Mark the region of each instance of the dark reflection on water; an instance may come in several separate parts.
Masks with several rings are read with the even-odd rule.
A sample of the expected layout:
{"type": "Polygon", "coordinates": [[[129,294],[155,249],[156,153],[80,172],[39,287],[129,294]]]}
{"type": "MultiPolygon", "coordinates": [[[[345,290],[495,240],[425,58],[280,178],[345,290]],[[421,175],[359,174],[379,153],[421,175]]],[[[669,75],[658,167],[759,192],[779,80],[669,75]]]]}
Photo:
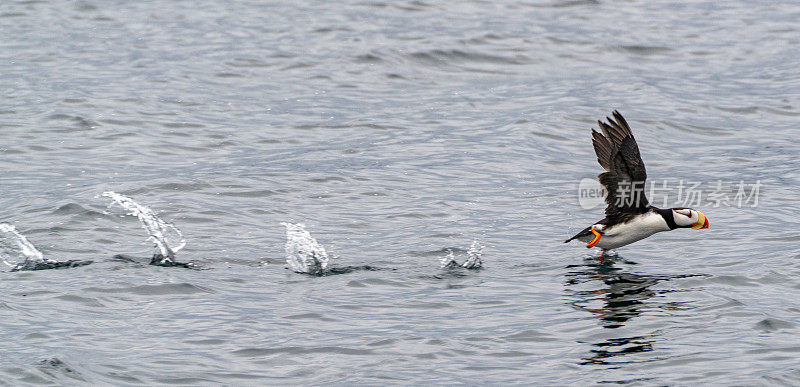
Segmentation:
{"type": "Polygon", "coordinates": [[[591,364],[609,365],[614,363],[604,360],[620,356],[624,356],[630,354],[653,351],[654,336],[635,336],[633,337],[626,337],[610,339],[600,342],[592,344],[600,349],[591,349],[592,355],[584,359],[582,365],[591,364]]]}
{"type": "MultiPolygon", "coordinates": [[[[693,308],[686,303],[678,303],[666,301],[657,301],[653,299],[676,290],[652,289],[657,284],[675,279],[706,276],[702,274],[657,275],[639,274],[627,271],[624,267],[617,266],[612,262],[600,262],[591,258],[582,265],[568,265],[567,269],[573,269],[566,274],[567,290],[573,300],[570,304],[577,309],[589,312],[600,321],[602,327],[608,329],[617,329],[644,313],[658,309],[688,309],[693,308]],[[576,290],[575,287],[585,288],[589,286],[589,290],[576,290]],[[595,306],[596,302],[600,302],[600,306],[595,306]]],[[[592,343],[591,355],[583,358],[581,364],[607,365],[629,363],[618,358],[627,355],[653,351],[658,333],[645,335],[636,335],[628,337],[615,337],[592,343]],[[618,360],[612,362],[612,357],[618,360]]],[[[623,262],[629,264],[634,262],[623,262]]]]}

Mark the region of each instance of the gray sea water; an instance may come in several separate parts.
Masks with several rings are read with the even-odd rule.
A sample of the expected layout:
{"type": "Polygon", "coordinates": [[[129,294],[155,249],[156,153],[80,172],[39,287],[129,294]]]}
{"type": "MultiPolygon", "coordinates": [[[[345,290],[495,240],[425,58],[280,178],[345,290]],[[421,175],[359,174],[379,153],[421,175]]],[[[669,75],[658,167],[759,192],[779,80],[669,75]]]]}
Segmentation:
{"type": "Polygon", "coordinates": [[[177,384],[455,384],[800,385],[800,220],[800,144],[800,6],[797,2],[552,0],[138,1],[7,0],[0,3],[0,222],[10,222],[52,260],[93,260],[94,264],[71,269],[0,273],[0,384],[177,384]],[[602,264],[582,244],[561,242],[603,216],[602,211],[578,206],[578,182],[601,172],[591,145],[590,128],[616,108],[625,116],[635,132],[651,181],[698,181],[705,185],[761,182],[757,204],[695,204],[712,222],[709,230],[675,230],[620,249],[613,263],[602,264]],[[184,233],[187,245],[175,258],[196,263],[202,270],[149,266],[154,249],[136,219],[108,207],[103,191],[117,191],[155,209],[184,233]],[[319,277],[294,273],[285,262],[286,229],[280,223],[302,223],[331,256],[331,266],[372,268],[319,277]],[[439,260],[452,251],[460,263],[474,239],[484,246],[482,270],[441,269],[439,260]]]}

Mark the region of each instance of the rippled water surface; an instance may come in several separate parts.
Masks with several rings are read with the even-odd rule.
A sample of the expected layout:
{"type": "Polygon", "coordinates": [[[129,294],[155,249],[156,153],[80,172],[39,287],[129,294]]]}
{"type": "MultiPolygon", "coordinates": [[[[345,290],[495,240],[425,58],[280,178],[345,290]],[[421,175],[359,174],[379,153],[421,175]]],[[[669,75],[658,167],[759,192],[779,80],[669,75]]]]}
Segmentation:
{"type": "Polygon", "coordinates": [[[10,222],[52,260],[93,260],[94,264],[70,269],[0,273],[1,384],[371,384],[488,383],[680,385],[715,384],[800,384],[800,318],[799,187],[800,7],[796,2],[636,1],[179,1],[7,1],[0,3],[0,222],[10,222]],[[577,181],[599,174],[588,129],[618,108],[634,129],[651,179],[763,183],[758,205],[697,205],[711,220],[710,230],[675,230],[620,249],[612,264],[600,263],[581,245],[560,242],[603,216],[601,209],[583,210],[577,200],[577,181]],[[188,242],[176,259],[196,263],[202,270],[147,265],[154,251],[135,218],[108,207],[103,191],[116,191],[151,207],[180,228],[188,242]],[[321,277],[296,274],[286,264],[284,223],[302,223],[329,253],[332,267],[356,269],[321,277]],[[474,239],[483,245],[483,269],[439,268],[450,250],[461,263],[474,239]]]}

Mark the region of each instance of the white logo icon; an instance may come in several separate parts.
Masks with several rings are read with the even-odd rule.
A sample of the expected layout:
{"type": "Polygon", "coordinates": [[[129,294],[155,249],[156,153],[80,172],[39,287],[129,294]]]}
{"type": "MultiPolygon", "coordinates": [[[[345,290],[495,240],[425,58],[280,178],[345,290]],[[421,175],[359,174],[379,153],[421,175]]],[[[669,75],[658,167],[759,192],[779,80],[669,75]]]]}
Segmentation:
{"type": "Polygon", "coordinates": [[[585,178],[580,181],[578,188],[579,205],[584,209],[593,209],[605,204],[605,198],[607,193],[605,187],[596,179],[585,178]]]}

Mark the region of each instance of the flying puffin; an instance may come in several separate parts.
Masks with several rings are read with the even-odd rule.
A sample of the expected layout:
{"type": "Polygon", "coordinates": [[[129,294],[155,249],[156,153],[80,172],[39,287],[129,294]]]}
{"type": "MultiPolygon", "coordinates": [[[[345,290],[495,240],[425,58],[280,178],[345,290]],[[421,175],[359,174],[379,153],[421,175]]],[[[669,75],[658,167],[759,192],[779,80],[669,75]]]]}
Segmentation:
{"type": "Polygon", "coordinates": [[[628,124],[619,112],[613,111],[614,120],[606,116],[608,123],[598,121],[602,134],[592,129],[593,144],[599,164],[607,171],[597,176],[607,192],[605,200],[607,204],[604,218],[565,241],[565,244],[575,239],[587,243],[587,248],[598,247],[605,251],[627,245],[648,237],[658,232],[681,228],[704,229],[709,227],[709,220],[699,211],[688,208],[679,208],[661,209],[650,205],[644,193],[646,170],[636,142],[628,124]]]}

